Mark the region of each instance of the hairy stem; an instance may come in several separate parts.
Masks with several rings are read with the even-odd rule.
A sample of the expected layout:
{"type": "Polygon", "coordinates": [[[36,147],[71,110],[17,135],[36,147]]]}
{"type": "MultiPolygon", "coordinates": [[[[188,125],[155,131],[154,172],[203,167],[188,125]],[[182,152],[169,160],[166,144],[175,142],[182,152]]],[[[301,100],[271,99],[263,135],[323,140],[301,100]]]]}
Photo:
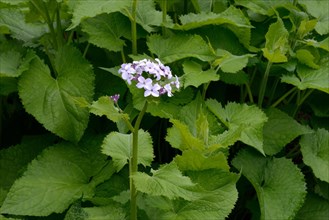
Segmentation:
{"type": "Polygon", "coordinates": [[[146,100],[143,108],[139,114],[137,118],[135,123],[133,132],[132,149],[132,155],[129,162],[130,183],[130,219],[133,220],[137,220],[137,191],[133,181],[132,176],[134,174],[138,171],[138,134],[140,125],[147,108],[147,102],[146,100]]]}
{"type": "Polygon", "coordinates": [[[264,99],[264,97],[266,89],[268,79],[270,70],[272,64],[273,63],[269,61],[267,65],[266,70],[264,74],[262,82],[260,88],[258,99],[258,105],[261,109],[264,99]]]}

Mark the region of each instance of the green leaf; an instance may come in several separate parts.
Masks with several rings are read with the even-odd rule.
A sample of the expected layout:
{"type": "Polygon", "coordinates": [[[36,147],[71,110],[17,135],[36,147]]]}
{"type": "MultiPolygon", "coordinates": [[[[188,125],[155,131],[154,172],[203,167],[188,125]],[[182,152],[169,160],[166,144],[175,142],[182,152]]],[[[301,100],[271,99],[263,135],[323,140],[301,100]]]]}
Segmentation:
{"type": "Polygon", "coordinates": [[[238,175],[221,170],[213,169],[207,169],[209,170],[195,171],[190,171],[188,172],[191,177],[198,184],[199,188],[197,193],[200,195],[200,198],[192,201],[188,201],[181,199],[170,200],[163,197],[152,197],[147,195],[144,200],[146,204],[144,209],[150,217],[161,220],[182,219],[200,220],[201,219],[225,219],[234,207],[234,205],[238,197],[238,193],[236,189],[235,184],[238,178],[238,175]]]}
{"type": "Polygon", "coordinates": [[[189,57],[193,57],[199,59],[203,61],[209,61],[214,59],[215,55],[212,51],[208,44],[203,40],[201,36],[195,35],[178,34],[167,38],[163,37],[159,35],[152,35],[148,38],[147,43],[150,51],[158,56],[161,61],[165,63],[169,63],[185,58],[189,57]]]}
{"type": "Polygon", "coordinates": [[[169,128],[167,133],[166,140],[170,143],[172,147],[182,150],[182,151],[190,149],[194,149],[203,150],[205,147],[203,141],[193,136],[188,126],[177,120],[173,119],[170,121],[173,123],[173,127],[169,128]]]}
{"type": "Polygon", "coordinates": [[[17,92],[17,78],[9,77],[1,77],[0,84],[0,95],[6,96],[10,94],[10,93],[17,92]]]}
{"type": "Polygon", "coordinates": [[[278,16],[278,19],[276,23],[271,24],[265,36],[266,40],[265,48],[262,49],[263,53],[263,54],[269,61],[274,63],[287,62],[287,59],[286,54],[289,48],[288,42],[288,38],[289,34],[284,25],[281,19],[278,16]]]}
{"type": "Polygon", "coordinates": [[[241,139],[241,135],[244,130],[246,126],[245,125],[241,125],[237,127],[236,126],[232,127],[228,130],[227,130],[220,134],[210,136],[209,141],[208,149],[206,149],[210,152],[216,151],[218,149],[224,149],[235,144],[235,142],[236,142],[241,139]]]}
{"type": "Polygon", "coordinates": [[[301,125],[296,121],[285,113],[277,109],[272,108],[265,111],[268,118],[268,120],[265,124],[263,130],[264,134],[264,150],[267,155],[273,155],[279,152],[284,147],[297,137],[303,134],[311,133],[311,130],[301,125]]]}
{"type": "Polygon", "coordinates": [[[91,105],[90,106],[90,112],[98,116],[102,116],[104,115],[110,120],[114,122],[118,122],[122,119],[126,118],[128,121],[129,117],[127,114],[123,113],[121,113],[117,107],[115,107],[114,103],[110,97],[106,96],[101,96],[97,101],[93,101],[91,105]]]}
{"type": "Polygon", "coordinates": [[[234,55],[227,51],[226,50],[218,49],[216,53],[220,58],[218,58],[214,61],[212,65],[219,68],[224,72],[231,73],[236,73],[241,70],[247,65],[249,56],[250,57],[251,57],[255,56],[251,54],[246,54],[239,56],[234,55]]]}
{"type": "Polygon", "coordinates": [[[108,49],[110,51],[115,51],[117,52],[122,50],[125,45],[124,40],[120,39],[122,37],[129,38],[130,32],[130,21],[125,17],[119,13],[112,13],[110,14],[102,14],[92,18],[89,18],[82,22],[82,30],[87,33],[89,37],[88,41],[93,44],[99,47],[108,49]]]}
{"type": "Polygon", "coordinates": [[[220,73],[220,75],[221,81],[225,82],[227,84],[238,85],[236,86],[245,84],[249,82],[249,75],[247,74],[243,71],[238,71],[238,72],[233,74],[229,73],[225,73],[225,72],[220,73]]]}
{"type": "Polygon", "coordinates": [[[41,36],[46,33],[47,28],[45,24],[37,23],[27,23],[26,24],[24,15],[20,10],[7,8],[8,9],[0,9],[0,27],[4,26],[10,29],[11,37],[12,37],[16,39],[24,41],[27,44],[32,44],[32,40],[33,40],[40,37],[41,36]]]}
{"type": "Polygon", "coordinates": [[[296,56],[299,61],[300,62],[314,69],[318,69],[320,68],[319,65],[314,62],[315,61],[315,57],[314,56],[309,50],[305,49],[300,49],[296,51],[296,56]]]}
{"type": "Polygon", "coordinates": [[[312,39],[306,40],[305,41],[306,44],[317,48],[320,48],[329,52],[329,37],[328,37],[323,40],[319,42],[316,41],[312,39]]]}
{"type": "Polygon", "coordinates": [[[219,153],[214,155],[206,156],[200,151],[196,150],[186,150],[180,155],[176,156],[174,160],[175,162],[178,166],[180,170],[185,171],[198,171],[210,169],[220,169],[224,170],[229,171],[229,167],[227,161],[227,160],[224,154],[220,152],[219,153]]]}
{"type": "Polygon", "coordinates": [[[86,143],[90,149],[83,147],[78,147],[68,143],[58,144],[43,151],[41,155],[30,164],[22,177],[16,181],[10,190],[6,199],[1,209],[1,213],[20,215],[47,216],[54,212],[60,213],[67,209],[70,204],[76,200],[82,198],[89,198],[93,196],[94,185],[89,183],[90,177],[100,170],[104,164],[105,157],[98,152],[94,153],[95,149],[95,145],[86,143]]]}
{"type": "Polygon", "coordinates": [[[88,122],[89,114],[88,109],[83,109],[77,106],[74,101],[74,97],[82,97],[91,102],[93,94],[93,85],[94,77],[92,69],[90,65],[75,48],[69,47],[64,47],[56,54],[55,65],[57,75],[56,79],[51,76],[49,68],[43,63],[41,59],[37,58],[32,61],[29,69],[21,77],[19,81],[19,94],[26,111],[31,114],[47,129],[61,137],[68,140],[77,142],[83,134],[88,122]]]}
{"type": "Polygon", "coordinates": [[[302,65],[298,65],[297,68],[297,76],[295,75],[284,75],[281,77],[281,81],[298,87],[298,89],[303,90],[310,88],[311,89],[316,89],[322,91],[326,93],[329,93],[329,74],[328,76],[329,68],[329,59],[323,59],[321,63],[319,64],[320,68],[316,70],[307,67],[302,65]]]}
{"type": "Polygon", "coordinates": [[[313,171],[315,176],[321,180],[329,183],[329,174],[328,170],[329,164],[329,132],[324,129],[318,129],[317,131],[311,134],[307,134],[303,135],[300,141],[302,156],[303,154],[303,160],[305,164],[311,167],[313,171]]]}
{"type": "Polygon", "coordinates": [[[74,28],[79,25],[81,21],[87,18],[94,17],[97,15],[104,13],[108,13],[109,14],[115,12],[120,12],[120,11],[130,7],[132,1],[128,0],[124,0],[116,1],[118,0],[98,1],[97,1],[75,0],[77,1],[69,1],[68,4],[70,8],[72,11],[73,18],[72,19],[72,23],[69,27],[68,30],[70,30],[74,28]]]}
{"type": "Polygon", "coordinates": [[[30,51],[30,50],[24,55],[14,50],[9,50],[11,51],[7,51],[0,54],[0,77],[17,77],[21,75],[24,71],[28,70],[29,66],[29,64],[35,57],[35,56],[34,52],[30,51]]]}
{"type": "MultiPolygon", "coordinates": [[[[115,166],[118,171],[122,169],[128,162],[131,156],[132,152],[132,134],[123,134],[116,132],[111,132],[104,140],[102,147],[102,152],[107,155],[112,157],[115,166]]],[[[138,136],[138,164],[142,164],[145,166],[150,166],[154,156],[153,151],[152,139],[149,133],[139,129],[138,136]]]]}
{"type": "Polygon", "coordinates": [[[132,175],[133,180],[136,187],[138,191],[151,195],[156,196],[164,196],[170,199],[184,198],[184,199],[189,201],[197,199],[198,195],[191,190],[196,186],[187,176],[183,176],[179,170],[176,164],[172,162],[173,163],[163,165],[157,170],[151,170],[152,176],[147,175],[146,173],[138,172],[132,175]]]}
{"type": "Polygon", "coordinates": [[[193,61],[185,61],[183,64],[183,68],[185,75],[183,76],[184,84],[184,88],[185,88],[191,85],[192,86],[197,87],[205,83],[207,83],[211,81],[218,81],[219,79],[219,75],[215,73],[217,72],[215,70],[211,69],[204,71],[202,70],[202,66],[199,64],[193,61]]]}
{"type": "Polygon", "coordinates": [[[314,194],[309,193],[306,198],[304,205],[302,206],[297,214],[295,219],[298,220],[321,219],[327,219],[329,215],[329,204],[328,200],[326,200],[314,194]]]}
{"type": "Polygon", "coordinates": [[[315,27],[315,29],[320,35],[324,35],[329,33],[329,13],[328,2],[324,1],[313,1],[301,0],[297,3],[304,5],[309,13],[317,19],[317,23],[315,27]]]}
{"type": "Polygon", "coordinates": [[[241,133],[240,141],[253,147],[263,154],[264,154],[263,147],[263,127],[267,119],[265,113],[255,105],[251,106],[245,105],[247,104],[228,103],[224,109],[216,100],[207,100],[206,104],[211,112],[229,129],[236,129],[241,126],[244,127],[241,133]]]}
{"type": "Polygon", "coordinates": [[[302,205],[306,194],[306,184],[302,173],[292,161],[284,158],[266,158],[256,152],[249,150],[241,150],[233,160],[232,165],[243,172],[242,173],[252,184],[256,191],[261,211],[261,219],[293,219],[299,209],[302,205]]]}
{"type": "Polygon", "coordinates": [[[112,204],[107,206],[97,207],[83,208],[83,210],[87,215],[87,217],[83,219],[88,220],[96,220],[94,219],[102,220],[100,219],[107,220],[126,220],[127,218],[125,211],[120,205],[121,204],[114,203],[112,204]]]}
{"type": "Polygon", "coordinates": [[[29,162],[33,160],[42,150],[53,142],[54,138],[50,136],[33,136],[29,137],[23,137],[21,144],[9,147],[0,151],[0,177],[1,175],[0,187],[1,191],[2,189],[3,201],[0,195],[0,207],[4,200],[8,191],[12,185],[21,175],[29,162]]]}
{"type": "Polygon", "coordinates": [[[317,22],[315,19],[313,20],[303,20],[301,21],[297,31],[297,36],[299,36],[299,39],[302,39],[313,30],[317,22]]]}
{"type": "Polygon", "coordinates": [[[191,13],[180,17],[180,22],[181,20],[182,25],[174,25],[168,27],[180,30],[188,30],[202,27],[208,25],[224,25],[236,34],[240,42],[248,49],[250,41],[251,34],[250,30],[252,27],[248,19],[244,15],[241,10],[240,10],[232,6],[223,12],[218,14],[211,12],[203,12],[196,14],[191,13]]]}

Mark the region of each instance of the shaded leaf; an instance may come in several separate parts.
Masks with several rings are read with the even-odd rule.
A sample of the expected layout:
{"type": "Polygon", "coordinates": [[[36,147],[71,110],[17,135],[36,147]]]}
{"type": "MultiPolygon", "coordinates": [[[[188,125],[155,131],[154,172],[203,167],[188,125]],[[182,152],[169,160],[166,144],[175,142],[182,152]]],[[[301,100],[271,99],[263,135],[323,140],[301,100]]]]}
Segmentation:
{"type": "Polygon", "coordinates": [[[34,59],[35,55],[32,51],[29,51],[24,55],[14,50],[9,50],[11,51],[7,51],[0,54],[0,77],[17,77],[21,75],[24,71],[28,70],[29,66],[29,63],[34,59]]]}
{"type": "Polygon", "coordinates": [[[329,215],[329,204],[328,200],[326,200],[316,195],[310,193],[307,196],[304,204],[300,209],[295,218],[297,220],[320,219],[319,220],[323,219],[327,219],[329,215]]]}
{"type": "Polygon", "coordinates": [[[261,219],[293,219],[299,209],[303,204],[306,193],[306,186],[303,175],[301,172],[293,162],[284,158],[266,158],[256,152],[249,150],[241,150],[233,160],[233,166],[242,171],[242,173],[252,184],[256,191],[261,211],[261,219]]]}
{"type": "Polygon", "coordinates": [[[314,69],[319,69],[319,65],[315,63],[315,58],[313,54],[308,50],[304,49],[300,49],[296,51],[296,56],[299,61],[300,62],[314,69]]]}
{"type": "Polygon", "coordinates": [[[317,131],[311,134],[307,134],[303,135],[300,141],[301,149],[303,156],[303,160],[305,164],[311,167],[313,171],[315,176],[321,180],[329,183],[329,174],[328,170],[329,164],[329,132],[324,129],[318,129],[317,131]]]}

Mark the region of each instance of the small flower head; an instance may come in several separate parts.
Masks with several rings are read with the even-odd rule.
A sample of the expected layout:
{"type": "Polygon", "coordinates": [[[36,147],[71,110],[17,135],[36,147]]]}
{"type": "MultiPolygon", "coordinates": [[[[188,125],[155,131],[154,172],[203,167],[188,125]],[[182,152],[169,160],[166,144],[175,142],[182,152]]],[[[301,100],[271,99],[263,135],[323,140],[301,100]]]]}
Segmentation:
{"type": "Polygon", "coordinates": [[[131,86],[132,81],[136,81],[136,87],[140,89],[144,89],[144,96],[146,97],[150,96],[159,97],[160,95],[167,94],[169,98],[173,95],[172,92],[173,92],[172,85],[176,86],[174,90],[175,90],[180,88],[180,84],[178,76],[173,77],[169,66],[165,66],[159,59],[155,59],[156,62],[153,62],[147,59],[145,59],[138,61],[133,61],[133,63],[126,63],[122,64],[118,72],[120,73],[122,78],[131,86]]]}
{"type": "Polygon", "coordinates": [[[116,104],[118,101],[120,97],[120,94],[116,94],[112,96],[110,96],[110,99],[116,104]]]}

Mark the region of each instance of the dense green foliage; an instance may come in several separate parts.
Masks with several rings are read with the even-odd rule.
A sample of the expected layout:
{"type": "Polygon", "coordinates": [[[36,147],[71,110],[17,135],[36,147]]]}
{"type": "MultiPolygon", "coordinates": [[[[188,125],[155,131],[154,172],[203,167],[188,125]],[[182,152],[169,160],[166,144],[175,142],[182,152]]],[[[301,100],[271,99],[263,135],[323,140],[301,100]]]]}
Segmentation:
{"type": "Polygon", "coordinates": [[[329,1],[290,0],[280,1],[256,0],[5,0],[0,0],[0,186],[0,219],[129,219],[137,213],[139,219],[161,220],[188,219],[326,219],[329,213],[329,1]],[[118,72],[121,64],[145,58],[152,59],[159,58],[179,79],[182,87],[170,97],[144,97],[143,92],[133,84],[126,84],[118,72]],[[109,97],[116,94],[121,94],[118,104],[109,97]],[[132,211],[136,203],[138,212],[132,211]]]}

